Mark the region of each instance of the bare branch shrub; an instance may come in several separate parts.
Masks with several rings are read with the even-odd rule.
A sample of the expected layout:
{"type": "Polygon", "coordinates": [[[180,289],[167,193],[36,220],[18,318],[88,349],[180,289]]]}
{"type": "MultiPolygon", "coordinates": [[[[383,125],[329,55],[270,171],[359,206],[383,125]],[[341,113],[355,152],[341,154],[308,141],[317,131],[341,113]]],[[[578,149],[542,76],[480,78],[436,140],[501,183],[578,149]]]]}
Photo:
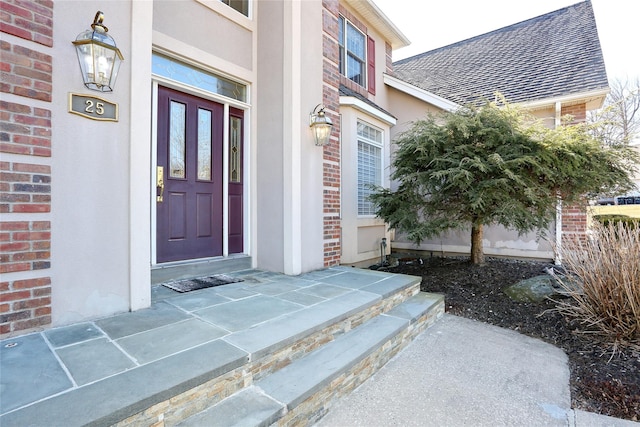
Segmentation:
{"type": "Polygon", "coordinates": [[[591,238],[585,242],[576,241],[566,245],[560,250],[567,275],[557,278],[564,294],[571,298],[556,302],[558,310],[567,317],[577,319],[582,325],[585,333],[593,333],[601,335],[616,346],[621,344],[640,345],[640,222],[628,223],[607,224],[595,224],[591,238]]]}

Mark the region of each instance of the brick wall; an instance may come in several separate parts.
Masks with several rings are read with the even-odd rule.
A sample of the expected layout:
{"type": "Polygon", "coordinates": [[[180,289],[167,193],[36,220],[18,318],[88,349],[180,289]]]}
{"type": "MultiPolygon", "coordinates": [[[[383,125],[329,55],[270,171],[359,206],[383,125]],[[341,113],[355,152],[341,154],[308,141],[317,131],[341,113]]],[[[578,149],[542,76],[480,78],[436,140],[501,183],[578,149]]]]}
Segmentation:
{"type": "Polygon", "coordinates": [[[326,108],[326,113],[331,119],[334,124],[329,145],[324,147],[323,156],[323,209],[324,266],[330,266],[339,264],[341,255],[341,223],[340,219],[341,203],[341,195],[340,190],[341,180],[340,145],[339,86],[341,79],[339,71],[338,21],[339,7],[337,0],[323,0],[323,102],[326,108]]]}
{"type": "Polygon", "coordinates": [[[1,75],[0,92],[4,94],[0,103],[0,151],[3,155],[0,164],[0,253],[0,335],[12,335],[51,324],[51,280],[49,276],[51,241],[51,224],[49,216],[51,209],[51,113],[50,106],[52,91],[53,2],[45,0],[37,1],[4,0],[0,5],[0,31],[4,33],[0,45],[0,69],[1,75]]]}
{"type": "Polygon", "coordinates": [[[587,209],[586,211],[587,202],[562,207],[562,217],[561,230],[562,234],[561,239],[561,247],[567,247],[564,245],[581,241],[582,243],[586,243],[587,237],[587,209]]]}
{"type": "Polygon", "coordinates": [[[574,124],[581,123],[586,121],[586,104],[582,103],[583,104],[579,104],[567,106],[561,106],[561,116],[563,117],[568,115],[572,116],[572,121],[566,124],[574,124]]]}
{"type": "MultiPolygon", "coordinates": [[[[587,237],[587,201],[585,200],[582,202],[567,206],[563,206],[561,214],[562,216],[561,231],[562,229],[561,242],[562,247],[569,242],[586,241],[587,237]]],[[[561,117],[568,115],[572,116],[572,121],[563,124],[570,125],[581,123],[586,121],[586,103],[578,104],[561,107],[561,117]]]]}

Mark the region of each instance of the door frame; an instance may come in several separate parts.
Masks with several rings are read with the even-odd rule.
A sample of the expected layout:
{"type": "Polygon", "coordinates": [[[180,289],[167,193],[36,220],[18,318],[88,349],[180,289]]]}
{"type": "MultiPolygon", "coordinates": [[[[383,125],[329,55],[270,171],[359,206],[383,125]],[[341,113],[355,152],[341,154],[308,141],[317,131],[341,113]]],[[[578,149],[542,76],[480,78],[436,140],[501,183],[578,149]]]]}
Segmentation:
{"type": "MultiPolygon", "coordinates": [[[[158,112],[158,86],[164,86],[194,96],[210,100],[222,104],[224,108],[223,117],[223,150],[222,157],[223,161],[222,206],[223,212],[222,227],[223,249],[222,259],[229,257],[228,241],[229,223],[229,208],[228,204],[229,188],[229,107],[237,108],[244,111],[243,129],[243,162],[245,166],[242,171],[243,177],[243,182],[247,183],[251,182],[249,164],[251,144],[248,143],[250,139],[250,105],[245,103],[179,83],[175,81],[155,75],[152,75],[152,94],[151,105],[152,121],[151,125],[152,131],[150,171],[150,183],[149,198],[151,206],[151,266],[166,266],[174,264],[183,264],[210,259],[219,259],[220,257],[194,259],[161,263],[157,263],[157,244],[156,175],[158,145],[157,140],[158,112]]],[[[249,214],[250,210],[249,185],[243,185],[243,192],[243,254],[232,254],[237,257],[251,254],[249,214]]]]}

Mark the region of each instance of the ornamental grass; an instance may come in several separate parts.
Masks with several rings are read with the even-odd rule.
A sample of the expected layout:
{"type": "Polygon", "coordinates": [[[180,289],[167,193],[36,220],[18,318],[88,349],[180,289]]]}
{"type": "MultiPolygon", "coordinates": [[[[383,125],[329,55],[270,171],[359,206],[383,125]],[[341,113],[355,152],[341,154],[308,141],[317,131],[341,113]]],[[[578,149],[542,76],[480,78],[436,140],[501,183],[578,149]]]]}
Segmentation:
{"type": "Polygon", "coordinates": [[[590,238],[584,241],[576,241],[565,244],[560,251],[566,274],[557,278],[565,296],[570,297],[557,302],[557,308],[563,315],[578,321],[582,332],[601,335],[614,346],[625,345],[640,346],[640,223],[630,223],[618,222],[605,225],[596,223],[592,230],[590,238]]]}

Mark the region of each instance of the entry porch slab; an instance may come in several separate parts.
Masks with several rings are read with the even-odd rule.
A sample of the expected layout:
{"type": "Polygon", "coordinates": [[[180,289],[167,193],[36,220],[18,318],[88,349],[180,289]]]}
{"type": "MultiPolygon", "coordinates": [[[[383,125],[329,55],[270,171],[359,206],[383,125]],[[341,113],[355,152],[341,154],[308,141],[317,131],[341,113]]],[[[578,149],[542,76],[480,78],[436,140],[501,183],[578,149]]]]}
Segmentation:
{"type": "MultiPolygon", "coordinates": [[[[353,346],[346,342],[368,337],[357,354],[343,356],[345,366],[336,366],[331,377],[309,381],[300,395],[307,397],[329,384],[333,377],[359,363],[389,341],[403,342],[392,336],[402,334],[426,313],[421,307],[435,306],[430,318],[436,319],[443,313],[442,296],[418,294],[420,278],[344,267],[336,267],[294,277],[255,270],[242,270],[227,274],[240,278],[241,282],[185,293],[179,293],[154,284],[152,308],[0,341],[1,360],[0,395],[0,426],[148,425],[161,421],[166,425],[174,425],[202,411],[209,410],[238,392],[253,393],[254,383],[279,388],[275,374],[288,365],[293,373],[302,366],[313,366],[313,360],[331,360],[330,350],[324,349],[324,358],[312,354],[330,343],[342,352],[353,346]],[[376,324],[390,325],[386,330],[376,324]]],[[[282,407],[268,410],[270,423],[294,409],[282,407]]],[[[274,404],[266,397],[267,407],[272,408],[274,404]]]]}

